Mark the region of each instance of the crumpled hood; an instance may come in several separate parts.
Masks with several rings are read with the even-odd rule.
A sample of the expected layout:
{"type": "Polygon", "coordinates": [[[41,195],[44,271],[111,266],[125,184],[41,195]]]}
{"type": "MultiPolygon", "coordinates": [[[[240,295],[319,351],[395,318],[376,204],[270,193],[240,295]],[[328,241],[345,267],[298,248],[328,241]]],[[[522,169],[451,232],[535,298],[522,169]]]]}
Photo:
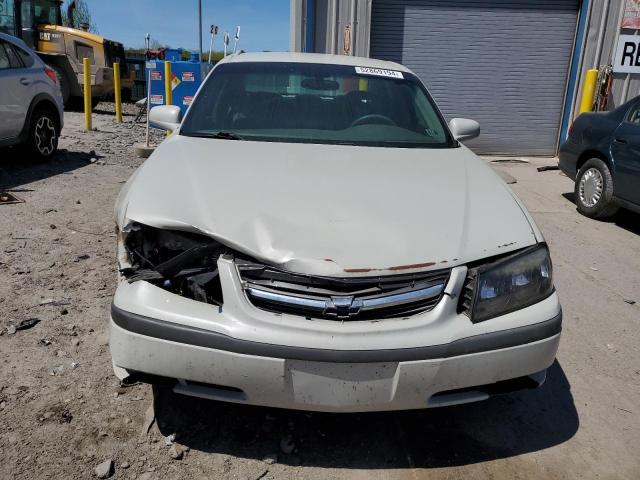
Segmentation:
{"type": "Polygon", "coordinates": [[[121,193],[117,207],[118,220],[121,227],[130,220],[156,227],[201,232],[241,252],[293,272],[335,276],[360,276],[409,272],[448,267],[536,244],[536,231],[506,185],[485,163],[464,147],[453,149],[408,149],[258,142],[204,139],[173,135],[163,143],[130,180],[121,193]]]}

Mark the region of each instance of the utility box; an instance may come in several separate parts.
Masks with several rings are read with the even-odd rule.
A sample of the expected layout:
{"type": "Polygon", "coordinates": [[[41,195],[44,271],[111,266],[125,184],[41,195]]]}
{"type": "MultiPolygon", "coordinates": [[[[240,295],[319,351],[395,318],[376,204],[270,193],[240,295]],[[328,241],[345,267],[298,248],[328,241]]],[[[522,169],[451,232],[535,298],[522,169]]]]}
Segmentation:
{"type": "MultiPolygon", "coordinates": [[[[171,61],[171,69],[172,77],[171,81],[172,89],[172,104],[181,108],[182,114],[184,115],[211,66],[207,64],[198,62],[197,55],[192,55],[192,61],[171,61]]],[[[151,75],[151,91],[149,97],[151,107],[166,104],[165,81],[165,60],[151,60],[146,62],[146,69],[147,75],[151,75]]]]}
{"type": "Polygon", "coordinates": [[[176,62],[181,61],[182,53],[183,49],[166,49],[164,52],[165,55],[164,60],[166,60],[172,62],[176,62]]]}

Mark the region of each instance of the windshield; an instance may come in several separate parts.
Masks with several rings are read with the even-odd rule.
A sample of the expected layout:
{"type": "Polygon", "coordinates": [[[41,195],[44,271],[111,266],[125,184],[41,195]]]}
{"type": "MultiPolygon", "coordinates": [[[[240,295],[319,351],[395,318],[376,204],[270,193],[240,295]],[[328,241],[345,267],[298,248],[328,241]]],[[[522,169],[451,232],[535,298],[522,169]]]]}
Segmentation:
{"type": "Polygon", "coordinates": [[[61,25],[60,16],[60,1],[52,0],[36,0],[34,3],[34,16],[36,25],[37,24],[61,25]]]}
{"type": "Polygon", "coordinates": [[[339,65],[299,63],[238,62],[220,65],[214,70],[191,107],[181,129],[181,135],[264,141],[295,142],[425,148],[447,148],[455,145],[441,116],[427,92],[415,76],[404,72],[339,65]]]}

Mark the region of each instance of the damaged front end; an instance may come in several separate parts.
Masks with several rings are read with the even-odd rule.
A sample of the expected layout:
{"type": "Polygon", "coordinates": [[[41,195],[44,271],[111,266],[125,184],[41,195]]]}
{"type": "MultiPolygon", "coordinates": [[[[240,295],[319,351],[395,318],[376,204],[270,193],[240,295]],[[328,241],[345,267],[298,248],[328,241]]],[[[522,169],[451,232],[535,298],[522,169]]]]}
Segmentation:
{"type": "Polygon", "coordinates": [[[230,248],[205,235],[175,230],[160,229],[133,222],[125,227],[119,236],[120,273],[126,282],[145,281],[178,295],[201,302],[222,306],[223,294],[218,269],[218,261],[221,255],[230,254],[234,260],[239,282],[248,302],[257,308],[277,315],[289,314],[304,318],[344,321],[380,320],[390,318],[404,318],[431,310],[441,300],[451,269],[446,269],[381,276],[349,277],[341,278],[294,273],[266,264],[230,248]]]}
{"type": "Polygon", "coordinates": [[[143,280],[178,295],[198,301],[222,306],[223,296],[217,266],[217,261],[220,255],[229,250],[223,245],[204,235],[181,231],[155,228],[131,221],[118,234],[118,251],[120,273],[124,279],[130,283],[143,280]]]}

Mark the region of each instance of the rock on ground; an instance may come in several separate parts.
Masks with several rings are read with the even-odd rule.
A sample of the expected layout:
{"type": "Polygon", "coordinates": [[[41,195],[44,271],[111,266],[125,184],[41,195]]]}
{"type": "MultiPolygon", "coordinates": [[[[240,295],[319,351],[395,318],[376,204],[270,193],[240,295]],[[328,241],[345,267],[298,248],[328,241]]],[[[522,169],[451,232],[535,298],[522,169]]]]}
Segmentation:
{"type": "Polygon", "coordinates": [[[94,472],[96,477],[100,479],[105,479],[111,476],[113,472],[113,461],[110,459],[101,463],[95,467],[94,472]]]}

